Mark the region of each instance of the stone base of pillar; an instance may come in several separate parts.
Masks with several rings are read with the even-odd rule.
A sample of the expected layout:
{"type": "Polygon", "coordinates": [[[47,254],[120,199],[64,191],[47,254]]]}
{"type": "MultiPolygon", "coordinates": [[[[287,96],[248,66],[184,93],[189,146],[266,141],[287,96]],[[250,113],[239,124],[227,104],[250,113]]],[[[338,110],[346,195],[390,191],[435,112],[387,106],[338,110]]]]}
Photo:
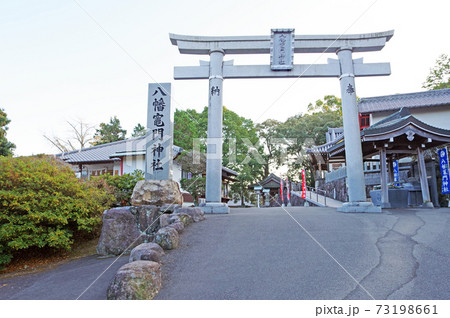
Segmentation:
{"type": "Polygon", "coordinates": [[[422,204],[421,207],[424,208],[434,208],[434,206],[432,202],[426,202],[422,204]]]}
{"type": "Polygon", "coordinates": [[[378,206],[374,206],[371,202],[347,202],[337,209],[338,212],[344,212],[349,213],[347,212],[354,213],[377,213],[382,212],[382,208],[378,206]]]}
{"type": "Polygon", "coordinates": [[[230,209],[227,204],[219,202],[209,202],[207,203],[203,203],[199,205],[199,209],[200,208],[207,214],[228,214],[230,210],[230,209]]]}
{"type": "Polygon", "coordinates": [[[383,203],[382,201],[381,206],[381,208],[391,208],[391,203],[389,202],[385,202],[383,203]]]}

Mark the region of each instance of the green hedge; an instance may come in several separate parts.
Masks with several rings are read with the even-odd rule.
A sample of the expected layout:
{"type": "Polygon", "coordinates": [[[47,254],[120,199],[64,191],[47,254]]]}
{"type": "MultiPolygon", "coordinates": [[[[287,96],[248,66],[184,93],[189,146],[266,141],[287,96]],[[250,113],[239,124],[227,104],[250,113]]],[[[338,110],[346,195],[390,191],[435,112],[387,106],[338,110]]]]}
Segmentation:
{"type": "Polygon", "coordinates": [[[102,212],[111,206],[113,199],[103,186],[89,182],[82,182],[76,178],[72,169],[64,163],[52,157],[40,155],[42,156],[12,158],[0,157],[0,267],[10,262],[14,253],[18,251],[33,247],[41,248],[46,247],[69,250],[75,237],[96,234],[100,228],[102,212]]]}
{"type": "Polygon", "coordinates": [[[105,174],[91,179],[96,183],[105,181],[109,188],[110,193],[114,195],[115,199],[113,206],[125,206],[130,205],[131,198],[134,188],[136,184],[139,180],[144,180],[144,173],[140,170],[136,170],[130,174],[123,174],[122,176],[105,174]]]}

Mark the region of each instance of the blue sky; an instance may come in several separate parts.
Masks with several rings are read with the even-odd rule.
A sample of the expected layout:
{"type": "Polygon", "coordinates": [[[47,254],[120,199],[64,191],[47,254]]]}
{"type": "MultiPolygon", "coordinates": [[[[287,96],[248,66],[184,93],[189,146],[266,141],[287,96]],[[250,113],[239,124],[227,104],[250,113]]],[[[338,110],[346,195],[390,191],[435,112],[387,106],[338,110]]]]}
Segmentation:
{"type": "MultiPolygon", "coordinates": [[[[378,32],[394,29],[395,35],[381,52],[355,54],[354,58],[363,57],[366,62],[391,62],[392,75],[388,77],[358,78],[356,82],[357,95],[362,97],[422,91],[421,85],[440,53],[450,53],[450,41],[448,37],[448,1],[364,1],[192,1],[168,0],[164,1],[70,0],[0,1],[0,107],[5,109],[11,121],[8,138],[17,145],[16,155],[58,152],[44,139],[43,134],[65,136],[68,132],[67,120],[79,119],[97,125],[116,115],[129,134],[137,123],[146,123],[147,86],[149,82],[172,82],[173,104],[178,109],[194,108],[200,111],[207,103],[207,80],[173,82],[173,66],[198,65],[198,60],[208,57],[181,55],[169,40],[169,33],[196,35],[269,35],[271,28],[295,28],[295,34],[329,34],[378,32]]],[[[257,122],[270,118],[281,120],[306,110],[308,104],[328,94],[340,95],[338,79],[259,79],[255,80],[226,80],[224,86],[224,104],[230,109],[257,122]],[[269,107],[269,111],[260,116],[269,107]]],[[[269,64],[269,55],[227,56],[224,59],[234,59],[236,64],[269,64]]],[[[295,64],[313,63],[318,55],[295,55],[295,64]]],[[[325,63],[327,58],[337,58],[333,53],[319,58],[319,63],[325,63]]]]}

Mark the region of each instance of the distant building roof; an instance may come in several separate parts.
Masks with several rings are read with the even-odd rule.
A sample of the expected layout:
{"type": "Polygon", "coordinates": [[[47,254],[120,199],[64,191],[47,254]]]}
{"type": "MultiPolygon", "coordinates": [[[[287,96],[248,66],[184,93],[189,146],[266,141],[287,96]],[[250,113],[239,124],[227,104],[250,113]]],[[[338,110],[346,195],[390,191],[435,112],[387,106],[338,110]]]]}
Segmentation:
{"type": "Polygon", "coordinates": [[[360,114],[361,113],[369,113],[385,111],[396,111],[404,107],[411,108],[426,107],[433,106],[450,105],[450,89],[442,89],[436,90],[404,94],[399,94],[366,98],[362,98],[358,104],[360,114]]]}
{"type": "MultiPolygon", "coordinates": [[[[74,164],[81,163],[108,162],[112,162],[119,159],[120,157],[134,155],[145,155],[145,136],[133,138],[100,145],[82,149],[73,151],[56,154],[55,156],[65,161],[65,162],[74,164]]],[[[183,150],[181,147],[173,146],[173,155],[175,159],[183,150]]]]}

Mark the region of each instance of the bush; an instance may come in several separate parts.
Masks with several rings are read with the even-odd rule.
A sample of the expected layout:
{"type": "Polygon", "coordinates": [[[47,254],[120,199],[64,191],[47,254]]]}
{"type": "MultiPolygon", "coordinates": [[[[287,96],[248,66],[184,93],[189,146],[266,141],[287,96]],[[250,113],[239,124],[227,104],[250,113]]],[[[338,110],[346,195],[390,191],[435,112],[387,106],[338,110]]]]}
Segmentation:
{"type": "Polygon", "coordinates": [[[140,170],[136,170],[131,174],[125,174],[121,176],[117,175],[111,175],[105,174],[93,179],[93,182],[98,182],[105,181],[112,191],[111,193],[114,195],[115,199],[114,206],[123,206],[130,205],[131,195],[132,197],[133,190],[137,182],[144,179],[144,173],[140,170]]]}
{"type": "Polygon", "coordinates": [[[0,266],[9,263],[15,252],[33,247],[42,248],[46,247],[69,250],[75,237],[97,234],[101,224],[102,212],[111,206],[113,199],[105,190],[89,182],[83,182],[77,179],[72,169],[66,164],[52,157],[41,155],[42,156],[11,158],[0,156],[0,266]]]}

